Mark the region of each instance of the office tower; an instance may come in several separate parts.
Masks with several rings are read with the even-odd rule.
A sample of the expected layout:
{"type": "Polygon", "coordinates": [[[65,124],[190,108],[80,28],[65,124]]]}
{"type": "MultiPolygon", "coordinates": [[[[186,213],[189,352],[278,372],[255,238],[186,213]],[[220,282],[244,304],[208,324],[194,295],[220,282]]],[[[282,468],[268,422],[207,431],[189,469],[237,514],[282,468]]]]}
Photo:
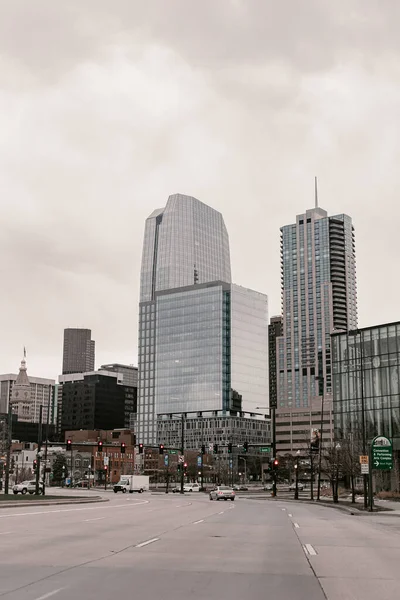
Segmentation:
{"type": "Polygon", "coordinates": [[[271,317],[268,329],[268,339],[269,361],[269,404],[270,408],[276,408],[277,406],[277,339],[283,335],[283,324],[282,315],[271,317]]]}
{"type": "Polygon", "coordinates": [[[50,425],[53,421],[53,414],[52,407],[55,381],[51,379],[29,376],[27,372],[26,355],[24,350],[24,354],[18,374],[4,374],[0,375],[0,413],[7,413],[9,405],[11,402],[13,413],[17,416],[17,420],[22,423],[39,423],[40,408],[42,405],[42,422],[47,424],[47,416],[48,410],[50,407],[49,420],[50,425]]]}
{"type": "MultiPolygon", "coordinates": [[[[166,209],[155,211],[146,222],[142,264],[141,299],[139,310],[139,385],[138,440],[145,444],[154,444],[160,436],[160,431],[167,435],[165,423],[160,423],[157,437],[157,416],[186,412],[193,417],[198,413],[214,412],[216,417],[221,414],[243,415],[256,412],[257,405],[265,405],[268,397],[267,316],[267,299],[265,295],[231,284],[228,234],[220,213],[191,197],[176,195],[169,198],[166,209]]],[[[194,421],[190,425],[191,431],[198,426],[194,421]]]]}
{"type": "Polygon", "coordinates": [[[86,429],[129,428],[131,414],[137,412],[136,389],[124,384],[117,373],[102,371],[72,374],[58,376],[61,389],[60,431],[86,429]]]}
{"type": "Polygon", "coordinates": [[[296,223],[281,228],[282,309],[283,335],[277,340],[277,389],[278,393],[277,430],[278,451],[287,452],[306,448],[309,443],[312,429],[320,429],[321,420],[322,396],[324,399],[324,437],[329,439],[333,437],[331,334],[334,330],[349,330],[357,327],[357,303],[354,231],[351,218],[343,214],[329,217],[326,211],[319,208],[316,195],[316,207],[296,217],[296,223]]]}
{"type": "Polygon", "coordinates": [[[93,371],[95,367],[95,341],[91,340],[91,329],[70,328],[64,329],[63,356],[63,362],[62,373],[66,374],[81,373],[93,371]]]}
{"type": "Polygon", "coordinates": [[[122,377],[122,380],[125,385],[131,386],[137,388],[138,382],[138,368],[131,365],[125,365],[118,363],[110,363],[112,364],[101,365],[100,370],[102,370],[119,373],[122,377]]]}
{"type": "MultiPolygon", "coordinates": [[[[187,286],[204,284],[209,282],[220,281],[230,283],[231,278],[228,234],[221,214],[193,197],[176,194],[169,197],[165,208],[155,210],[146,221],[142,257],[139,317],[139,386],[138,431],[139,439],[144,443],[155,443],[156,437],[155,361],[156,351],[156,318],[157,296],[161,291],[174,290],[187,286]]],[[[162,307],[169,299],[160,300],[162,307]]]]}

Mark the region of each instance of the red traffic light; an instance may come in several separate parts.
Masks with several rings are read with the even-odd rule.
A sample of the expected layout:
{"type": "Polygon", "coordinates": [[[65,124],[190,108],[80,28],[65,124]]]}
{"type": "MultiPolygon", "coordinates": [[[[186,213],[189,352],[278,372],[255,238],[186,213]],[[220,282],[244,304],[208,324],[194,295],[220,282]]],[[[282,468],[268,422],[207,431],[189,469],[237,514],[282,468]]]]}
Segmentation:
{"type": "Polygon", "coordinates": [[[275,465],[273,466],[278,466],[279,462],[278,459],[275,459],[273,464],[275,465]]]}
{"type": "Polygon", "coordinates": [[[101,452],[102,452],[103,447],[103,443],[102,441],[98,441],[98,451],[101,452]]]}

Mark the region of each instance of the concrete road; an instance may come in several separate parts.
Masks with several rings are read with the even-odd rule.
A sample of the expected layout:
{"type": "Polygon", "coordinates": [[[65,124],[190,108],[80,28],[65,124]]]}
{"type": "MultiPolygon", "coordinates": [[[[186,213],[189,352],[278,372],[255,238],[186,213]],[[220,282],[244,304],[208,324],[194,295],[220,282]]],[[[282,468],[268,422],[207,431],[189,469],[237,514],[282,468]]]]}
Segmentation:
{"type": "Polygon", "coordinates": [[[106,494],[111,502],[92,505],[0,509],[0,597],[9,600],[81,600],[127,598],[134,600],[251,600],[255,599],[299,600],[394,599],[400,594],[400,529],[394,526],[395,517],[351,516],[329,508],[276,501],[238,499],[234,502],[211,502],[203,494],[169,495],[146,495],[106,494]]]}

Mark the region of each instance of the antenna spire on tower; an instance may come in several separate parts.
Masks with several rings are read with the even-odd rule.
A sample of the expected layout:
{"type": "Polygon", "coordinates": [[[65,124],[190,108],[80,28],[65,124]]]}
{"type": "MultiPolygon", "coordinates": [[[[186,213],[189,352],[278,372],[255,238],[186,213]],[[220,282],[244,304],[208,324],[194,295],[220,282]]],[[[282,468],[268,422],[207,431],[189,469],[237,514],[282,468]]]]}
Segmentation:
{"type": "Polygon", "coordinates": [[[315,175],[315,208],[318,208],[318,191],[317,182],[317,178],[315,175]]]}

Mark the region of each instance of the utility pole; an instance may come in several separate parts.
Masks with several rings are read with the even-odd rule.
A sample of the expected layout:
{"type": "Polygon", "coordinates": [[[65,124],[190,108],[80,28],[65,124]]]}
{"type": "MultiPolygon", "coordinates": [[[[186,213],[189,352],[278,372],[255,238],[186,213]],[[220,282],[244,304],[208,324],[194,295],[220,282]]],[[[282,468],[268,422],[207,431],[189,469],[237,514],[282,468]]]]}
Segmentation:
{"type": "Polygon", "coordinates": [[[314,468],[313,453],[311,447],[310,448],[310,468],[311,466],[310,475],[310,483],[311,487],[310,488],[310,500],[314,501],[314,468]]]}
{"type": "Polygon", "coordinates": [[[40,488],[39,484],[40,480],[41,458],[42,433],[42,419],[43,407],[44,406],[40,405],[39,413],[38,436],[37,462],[36,471],[36,477],[35,494],[38,495],[40,494],[40,488]]]}
{"type": "Polygon", "coordinates": [[[9,483],[10,469],[11,455],[12,433],[12,405],[10,400],[9,402],[7,422],[7,435],[6,456],[5,479],[5,492],[6,496],[9,492],[9,483]]]}

